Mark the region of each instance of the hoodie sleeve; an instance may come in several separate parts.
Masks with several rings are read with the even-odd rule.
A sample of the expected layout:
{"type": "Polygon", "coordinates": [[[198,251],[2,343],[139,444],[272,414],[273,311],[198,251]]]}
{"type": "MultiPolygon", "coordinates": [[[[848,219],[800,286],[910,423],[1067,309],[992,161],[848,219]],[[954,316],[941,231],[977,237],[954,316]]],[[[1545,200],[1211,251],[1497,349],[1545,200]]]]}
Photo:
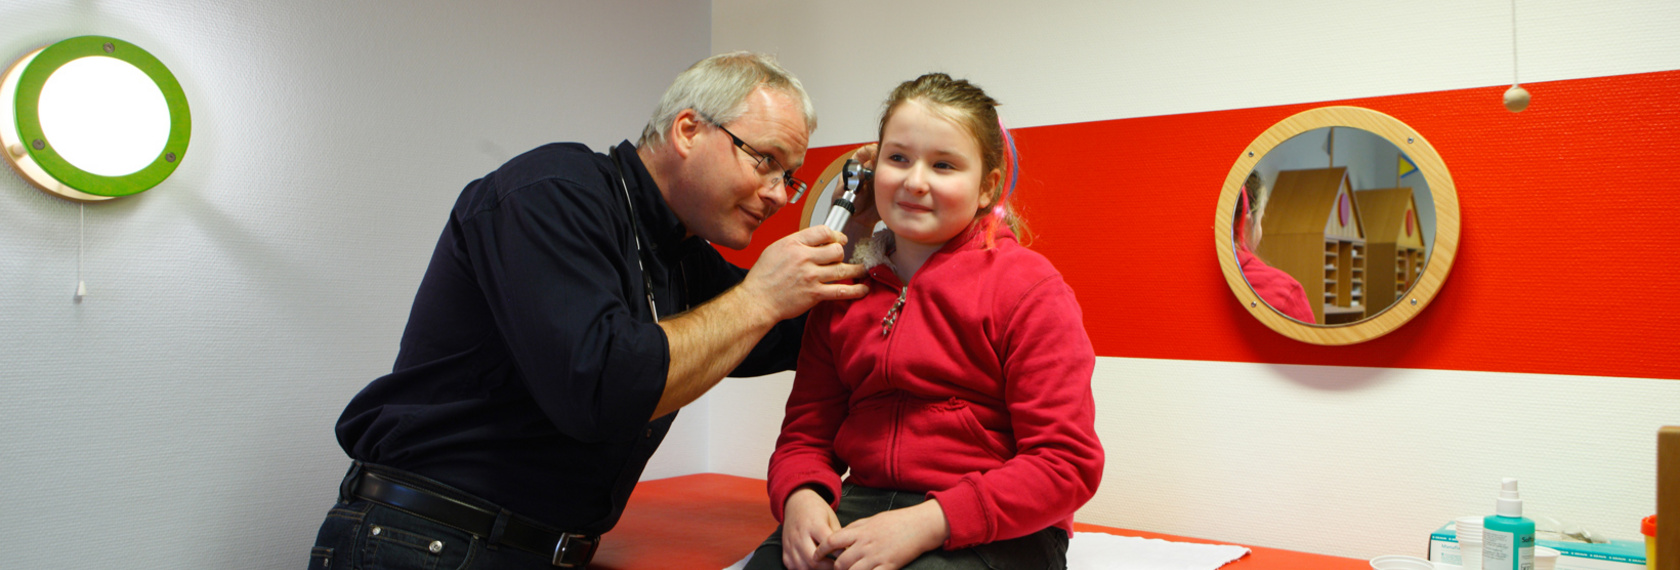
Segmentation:
{"type": "Polygon", "coordinates": [[[768,487],[772,513],[778,521],[783,521],[785,503],[790,495],[801,486],[810,485],[829,500],[831,507],[837,507],[840,496],[840,474],[848,469],[834,451],[834,439],[848,412],[849,388],[840,380],[833,358],[833,350],[828,334],[836,303],[822,303],[811,311],[805,330],[793,387],[788,400],[782,428],[769,464],[768,487]]]}

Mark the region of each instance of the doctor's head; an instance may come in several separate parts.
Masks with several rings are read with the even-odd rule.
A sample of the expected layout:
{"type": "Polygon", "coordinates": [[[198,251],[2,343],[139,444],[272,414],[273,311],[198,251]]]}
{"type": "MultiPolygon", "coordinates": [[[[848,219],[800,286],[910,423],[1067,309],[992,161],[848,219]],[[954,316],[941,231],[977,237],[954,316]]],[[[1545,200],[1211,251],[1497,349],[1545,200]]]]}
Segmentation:
{"type": "Polygon", "coordinates": [[[720,54],[698,62],[679,75],[663,95],[636,146],[665,199],[689,233],[737,250],[747,246],[754,231],[771,215],[794,199],[804,186],[791,175],[802,165],[811,132],[817,127],[814,108],[800,81],[767,55],[744,52],[720,54]]]}

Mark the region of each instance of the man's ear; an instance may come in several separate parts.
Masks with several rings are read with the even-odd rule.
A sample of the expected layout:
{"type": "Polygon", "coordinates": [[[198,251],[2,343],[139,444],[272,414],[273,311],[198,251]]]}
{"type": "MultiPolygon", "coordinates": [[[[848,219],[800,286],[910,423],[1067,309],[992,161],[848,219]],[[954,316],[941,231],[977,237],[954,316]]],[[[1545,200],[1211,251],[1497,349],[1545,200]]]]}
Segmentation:
{"type": "Polygon", "coordinates": [[[698,143],[697,138],[703,124],[697,112],[692,109],[685,109],[674,118],[667,137],[679,156],[686,159],[698,143]]]}

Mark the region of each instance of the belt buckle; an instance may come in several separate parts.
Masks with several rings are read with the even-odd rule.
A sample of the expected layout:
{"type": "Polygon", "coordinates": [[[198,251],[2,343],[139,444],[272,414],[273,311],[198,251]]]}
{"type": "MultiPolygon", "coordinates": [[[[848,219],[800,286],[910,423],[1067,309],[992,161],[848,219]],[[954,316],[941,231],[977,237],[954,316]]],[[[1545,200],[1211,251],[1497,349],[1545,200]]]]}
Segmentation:
{"type": "Polygon", "coordinates": [[[563,533],[556,545],[553,557],[551,562],[553,566],[564,568],[583,568],[591,561],[599,543],[599,537],[591,539],[584,536],[570,533],[563,533]]]}

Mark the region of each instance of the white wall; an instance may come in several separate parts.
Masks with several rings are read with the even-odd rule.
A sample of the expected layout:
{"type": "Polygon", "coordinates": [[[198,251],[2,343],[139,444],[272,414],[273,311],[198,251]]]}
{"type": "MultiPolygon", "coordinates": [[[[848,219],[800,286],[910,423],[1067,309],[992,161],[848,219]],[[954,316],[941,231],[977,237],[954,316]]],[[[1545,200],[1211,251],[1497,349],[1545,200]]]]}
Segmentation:
{"type": "MultiPolygon", "coordinates": [[[[1109,456],[1102,489],[1077,518],[1086,522],[1344,556],[1423,555],[1428,533],[1453,517],[1490,511],[1500,476],[1521,477],[1529,512],[1568,519],[1620,538],[1638,538],[1637,520],[1654,511],[1654,434],[1660,425],[1680,423],[1680,382],[1670,380],[1100,358],[1094,382],[1101,434],[1109,456]]],[[[935,69],[973,79],[1006,104],[1000,111],[1013,126],[1034,126],[1502,85],[1512,82],[1511,2],[1301,0],[1286,2],[1004,2],[862,0],[842,3],[713,0],[712,49],[774,51],[809,89],[822,117],[813,147],[871,140],[882,98],[895,83],[935,69]]],[[[1522,81],[1533,82],[1680,69],[1680,4],[1667,0],[1613,2],[1524,0],[1517,3],[1522,81]]],[[[731,380],[704,400],[711,407],[709,470],[762,478],[788,385],[786,379],[731,380]]]]}
{"type": "MultiPolygon", "coordinates": [[[[195,119],[191,147],[174,177],[140,196],[87,206],[83,273],[91,295],[80,305],[71,302],[77,268],[78,205],[39,192],[8,171],[0,174],[0,542],[5,568],[296,568],[302,565],[348,461],[333,440],[332,426],[349,397],[391,365],[409,305],[450,205],[464,184],[541,142],[572,139],[598,146],[637,136],[659,94],[677,72],[709,53],[709,5],[682,1],[619,3],[544,0],[353,2],[310,0],[262,2],[0,0],[0,64],[59,39],[90,33],[120,37],[148,50],[169,65],[184,87],[195,119]]],[[[702,433],[673,434],[674,449],[695,449],[689,461],[703,461],[702,433]]]]}

